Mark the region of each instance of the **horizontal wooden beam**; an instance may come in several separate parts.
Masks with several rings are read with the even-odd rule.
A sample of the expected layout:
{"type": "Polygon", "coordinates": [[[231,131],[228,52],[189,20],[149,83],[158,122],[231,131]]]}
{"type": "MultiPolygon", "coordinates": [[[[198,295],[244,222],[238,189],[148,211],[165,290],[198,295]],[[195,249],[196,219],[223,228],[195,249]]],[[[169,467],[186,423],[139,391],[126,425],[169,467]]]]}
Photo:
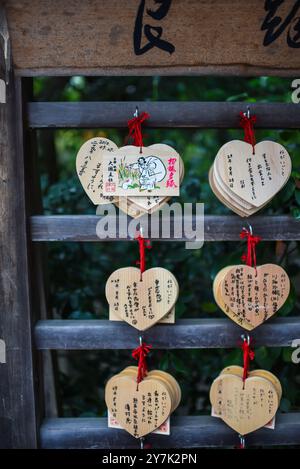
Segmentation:
{"type": "Polygon", "coordinates": [[[107,76],[141,76],[152,77],[157,75],[164,76],[193,76],[206,78],[211,76],[228,77],[247,77],[251,78],[255,77],[270,76],[289,78],[292,80],[300,74],[300,68],[279,68],[263,66],[253,66],[246,64],[237,64],[225,66],[212,65],[207,67],[199,66],[190,67],[180,66],[175,68],[171,67],[137,67],[125,68],[121,66],[116,66],[112,68],[94,67],[86,67],[84,68],[73,66],[66,68],[64,65],[51,68],[43,67],[26,68],[28,67],[14,69],[17,77],[44,77],[73,76],[88,76],[92,77],[107,76]]]}
{"type": "MultiPolygon", "coordinates": [[[[97,222],[102,218],[98,216],[78,215],[54,215],[52,216],[35,216],[31,217],[31,239],[34,241],[78,241],[91,242],[100,241],[96,233],[97,222]]],[[[262,237],[264,241],[285,240],[296,240],[300,239],[300,221],[292,217],[283,215],[285,216],[258,216],[249,218],[254,231],[258,235],[262,237]]],[[[237,216],[222,216],[206,215],[204,221],[204,237],[205,241],[240,241],[239,234],[246,222],[241,218],[237,216]]],[[[164,237],[160,228],[160,236],[152,236],[151,232],[146,235],[154,241],[189,241],[188,236],[184,232],[184,225],[182,228],[182,233],[179,237],[175,237],[173,228],[177,218],[171,217],[170,236],[164,237]]],[[[110,238],[101,239],[101,241],[125,241],[134,240],[128,234],[124,237],[120,237],[118,230],[117,235],[110,238]]],[[[203,222],[200,218],[193,217],[193,228],[203,222]]],[[[132,219],[128,217],[128,223],[132,219]]]]}
{"type": "MultiPolygon", "coordinates": [[[[114,349],[132,349],[136,347],[138,340],[139,332],[124,322],[118,322],[106,320],[40,320],[35,327],[35,344],[38,349],[83,350],[114,349]]],[[[155,325],[144,333],[145,341],[152,344],[154,349],[181,349],[204,348],[227,348],[236,347],[244,330],[240,327],[226,318],[220,319],[184,319],[176,321],[176,324],[165,324],[155,325]]],[[[293,340],[300,338],[300,317],[273,318],[250,333],[256,346],[262,345],[271,347],[290,346],[293,340]]]]}
{"type": "Polygon", "coordinates": [[[15,69],[21,74],[53,75],[59,73],[66,75],[79,74],[117,74],[190,74],[197,73],[223,76],[230,73],[236,75],[287,75],[293,77],[299,76],[300,60],[297,48],[299,43],[294,24],[297,19],[297,8],[291,0],[282,5],[256,0],[248,2],[216,0],[209,2],[194,0],[181,0],[147,6],[144,1],[128,0],[120,7],[120,0],[90,0],[86,3],[75,0],[5,0],[11,37],[15,69]],[[277,18],[281,19],[280,27],[274,29],[273,24],[277,25],[277,18]],[[154,42],[155,31],[160,31],[154,42]]]}
{"type": "MultiPolygon", "coordinates": [[[[129,119],[133,114],[137,105],[141,111],[149,112],[151,118],[145,123],[145,127],[160,128],[174,128],[178,127],[185,128],[239,128],[239,112],[246,110],[248,103],[242,102],[143,102],[28,102],[28,126],[34,128],[125,128],[129,119]]],[[[300,128],[300,107],[294,104],[276,103],[250,103],[249,106],[252,113],[257,115],[257,121],[256,128],[285,129],[295,129],[300,128]]]]}
{"type": "MultiPolygon", "coordinates": [[[[86,449],[116,449],[133,448],[137,450],[140,446],[140,442],[123,430],[107,428],[107,418],[58,418],[45,420],[40,429],[40,437],[41,447],[45,449],[86,449]]],[[[209,416],[188,416],[186,417],[171,417],[171,436],[166,436],[151,434],[146,437],[146,442],[154,448],[186,448],[209,447],[235,447],[239,442],[237,434],[219,419],[209,416]]],[[[300,445],[300,413],[278,414],[276,418],[276,425],[275,430],[263,428],[246,436],[246,446],[300,445]]]]}

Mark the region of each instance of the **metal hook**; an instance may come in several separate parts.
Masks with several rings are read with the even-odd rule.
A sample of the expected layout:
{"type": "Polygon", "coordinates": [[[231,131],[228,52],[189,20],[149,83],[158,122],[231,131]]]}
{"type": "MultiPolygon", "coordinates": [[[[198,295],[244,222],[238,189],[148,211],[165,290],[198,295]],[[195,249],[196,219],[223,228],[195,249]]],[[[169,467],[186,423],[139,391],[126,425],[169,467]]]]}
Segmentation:
{"type": "Polygon", "coordinates": [[[143,450],[144,448],[144,437],[141,437],[140,440],[140,449],[143,450]]]}
{"type": "Polygon", "coordinates": [[[245,117],[247,117],[249,120],[251,115],[250,111],[250,108],[251,107],[247,106],[247,111],[243,113],[245,117]]]}
{"type": "Polygon", "coordinates": [[[247,342],[249,346],[250,344],[250,338],[249,334],[242,334],[241,337],[244,342],[248,341],[247,342]]]}
{"type": "Polygon", "coordinates": [[[251,235],[253,235],[253,232],[251,224],[250,225],[248,221],[247,220],[247,224],[251,235]]]}
{"type": "Polygon", "coordinates": [[[139,115],[139,110],[137,105],[136,108],[136,109],[134,113],[134,117],[137,118],[139,115]]]}
{"type": "Polygon", "coordinates": [[[142,346],[143,341],[143,337],[141,334],[139,337],[139,345],[142,346]]]}
{"type": "Polygon", "coordinates": [[[240,446],[243,450],[245,447],[245,437],[239,434],[240,444],[240,446]]]}

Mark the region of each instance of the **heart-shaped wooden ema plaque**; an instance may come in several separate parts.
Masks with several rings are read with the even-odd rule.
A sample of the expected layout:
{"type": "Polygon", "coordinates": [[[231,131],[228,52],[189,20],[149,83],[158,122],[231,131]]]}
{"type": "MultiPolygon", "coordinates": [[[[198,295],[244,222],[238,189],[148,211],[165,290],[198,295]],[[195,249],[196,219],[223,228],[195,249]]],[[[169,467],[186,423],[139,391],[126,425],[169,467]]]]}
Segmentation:
{"type": "MultiPolygon", "coordinates": [[[[249,377],[258,376],[268,380],[274,387],[278,396],[278,398],[279,402],[280,402],[282,395],[282,387],[280,382],[278,378],[273,374],[269,371],[261,369],[256,369],[258,370],[253,370],[249,371],[248,375],[249,377]]],[[[221,371],[220,375],[223,374],[233,374],[238,376],[242,378],[243,376],[243,367],[235,365],[233,365],[225,368],[221,371]]]]}
{"type": "Polygon", "coordinates": [[[140,279],[140,269],[133,267],[125,267],[117,270],[111,274],[106,283],[106,297],[109,303],[120,318],[139,330],[145,330],[152,326],[168,313],[174,306],[178,297],[179,290],[177,281],[173,274],[167,270],[162,268],[153,268],[145,271],[142,276],[142,282],[140,279]]]}
{"type": "Polygon", "coordinates": [[[138,386],[134,377],[124,376],[121,374],[110,379],[107,384],[105,390],[105,402],[110,413],[124,429],[136,438],[142,437],[157,429],[160,425],[164,423],[170,414],[171,410],[171,399],[168,391],[162,382],[150,377],[140,382],[138,386]]]}
{"type": "Polygon", "coordinates": [[[247,324],[247,329],[250,330],[260,325],[278,311],[285,302],[289,294],[290,286],[289,277],[282,267],[274,264],[264,264],[256,268],[243,265],[237,265],[226,271],[220,286],[221,297],[226,306],[229,306],[223,310],[231,319],[241,325],[247,324]]]}
{"type": "Polygon", "coordinates": [[[241,435],[245,435],[254,431],[266,425],[275,416],[279,403],[278,395],[272,383],[267,379],[260,377],[250,377],[246,379],[243,386],[243,378],[230,374],[223,374],[214,380],[210,390],[210,400],[215,413],[219,417],[234,430],[241,435]]]}
{"type": "MultiPolygon", "coordinates": [[[[175,322],[175,305],[164,317],[159,320],[160,325],[161,323],[174,324],[175,322]]],[[[121,319],[116,312],[116,309],[112,306],[114,305],[109,305],[109,320],[112,321],[121,321],[121,319]]]]}
{"type": "MultiPolygon", "coordinates": [[[[85,191],[93,203],[99,205],[113,203],[123,211],[132,217],[137,218],[145,214],[151,214],[158,210],[164,204],[170,199],[170,197],[150,196],[132,197],[128,198],[124,197],[105,196],[103,193],[103,157],[106,152],[110,155],[118,149],[117,145],[109,139],[99,137],[95,137],[83,143],[77,155],[76,162],[77,174],[85,191]]],[[[174,156],[179,157],[179,164],[180,182],[182,182],[184,175],[184,166],[181,158],[173,148],[164,144],[155,144],[146,148],[156,151],[162,150],[174,156]]]]}
{"type": "Polygon", "coordinates": [[[108,197],[103,195],[103,156],[105,152],[109,154],[115,152],[118,148],[115,143],[108,139],[100,137],[95,137],[85,142],[80,148],[76,158],[76,168],[79,179],[86,193],[94,204],[106,204],[113,201],[113,197],[108,197]]]}
{"type": "Polygon", "coordinates": [[[167,145],[155,145],[148,147],[142,147],[142,154],[139,147],[130,145],[119,148],[113,155],[104,154],[103,161],[103,194],[109,196],[145,196],[149,195],[154,196],[179,196],[180,176],[180,155],[172,148],[167,145]]]}
{"type": "MultiPolygon", "coordinates": [[[[156,196],[147,196],[145,197],[128,197],[129,201],[134,203],[136,206],[141,208],[145,210],[149,213],[153,213],[165,203],[170,199],[170,197],[156,196]]],[[[180,185],[184,177],[184,165],[182,160],[180,156],[173,148],[168,145],[164,144],[154,144],[146,148],[156,151],[164,150],[174,157],[179,159],[179,173],[180,185]]]]}
{"type": "Polygon", "coordinates": [[[228,316],[242,327],[247,330],[252,330],[253,326],[251,322],[244,316],[239,316],[233,311],[229,307],[224,301],[222,295],[221,290],[221,286],[225,275],[233,266],[228,266],[220,270],[214,279],[213,286],[213,292],[215,300],[220,309],[228,316]]]}
{"type": "Polygon", "coordinates": [[[243,200],[256,207],[260,207],[272,198],[286,183],[290,177],[291,169],[291,159],[286,149],[281,145],[275,142],[269,141],[262,141],[255,145],[255,154],[253,154],[253,149],[251,144],[238,140],[234,140],[223,145],[216,156],[214,165],[216,165],[218,174],[231,192],[243,200]]]}

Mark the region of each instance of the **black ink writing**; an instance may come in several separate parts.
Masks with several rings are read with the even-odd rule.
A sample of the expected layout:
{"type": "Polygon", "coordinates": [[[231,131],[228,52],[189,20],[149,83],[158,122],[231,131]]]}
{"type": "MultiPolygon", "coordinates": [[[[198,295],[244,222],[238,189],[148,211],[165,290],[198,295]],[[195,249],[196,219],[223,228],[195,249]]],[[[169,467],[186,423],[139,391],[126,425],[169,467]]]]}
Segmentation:
{"type": "Polygon", "coordinates": [[[278,10],[281,5],[285,3],[285,0],[266,0],[265,5],[265,9],[267,13],[262,25],[261,30],[266,32],[263,43],[264,47],[269,45],[279,38],[282,33],[287,29],[287,43],[290,48],[300,48],[300,17],[296,16],[300,7],[300,0],[295,1],[293,6],[284,19],[278,14],[278,10]]]}
{"type": "Polygon", "coordinates": [[[167,14],[171,6],[172,0],[154,0],[154,3],[159,5],[155,11],[147,8],[145,13],[145,6],[146,0],[141,0],[138,10],[135,23],[134,32],[134,51],[136,55],[141,55],[156,47],[171,54],[175,51],[175,46],[171,43],[163,39],[162,40],[163,30],[162,26],[155,26],[148,24],[144,24],[144,16],[145,14],[153,20],[158,21],[162,20],[167,14]],[[143,34],[148,42],[142,46],[143,34]]]}

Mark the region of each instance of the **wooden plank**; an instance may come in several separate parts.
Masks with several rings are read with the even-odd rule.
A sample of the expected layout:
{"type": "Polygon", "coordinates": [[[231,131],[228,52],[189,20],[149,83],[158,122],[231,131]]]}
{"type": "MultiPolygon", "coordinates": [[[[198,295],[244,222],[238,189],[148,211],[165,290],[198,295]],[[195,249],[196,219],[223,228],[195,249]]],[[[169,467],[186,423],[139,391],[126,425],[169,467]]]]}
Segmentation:
{"type": "Polygon", "coordinates": [[[5,422],[4,428],[1,434],[0,444],[2,448],[33,448],[37,445],[36,422],[36,412],[33,359],[32,352],[32,339],[30,317],[31,305],[30,298],[29,271],[27,253],[27,234],[25,201],[22,123],[22,107],[21,84],[19,79],[15,82],[12,72],[9,76],[9,83],[6,87],[6,103],[0,104],[0,151],[1,155],[0,178],[0,263],[1,267],[0,290],[1,305],[0,314],[0,338],[6,342],[6,363],[0,365],[0,420],[5,422]]]}
{"type": "MultiPolygon", "coordinates": [[[[55,215],[51,216],[31,216],[31,236],[33,241],[78,241],[91,242],[100,241],[96,233],[96,226],[101,217],[90,215],[72,215],[66,216],[55,215]]],[[[255,216],[248,218],[254,231],[257,235],[262,237],[264,241],[285,240],[296,240],[300,239],[300,221],[287,215],[280,216],[255,216]]],[[[222,216],[206,215],[204,222],[204,233],[205,241],[240,241],[239,234],[246,223],[246,221],[237,216],[222,216]]],[[[176,220],[171,216],[171,220],[170,237],[156,236],[148,236],[155,241],[189,241],[183,230],[179,237],[174,237],[173,227],[176,220]]],[[[134,240],[128,235],[124,238],[119,237],[118,230],[116,237],[101,239],[106,242],[119,240],[122,241],[134,240]]],[[[199,225],[202,221],[193,217],[193,226],[199,225]]],[[[130,224],[131,217],[128,221],[130,224]]]]}
{"type": "Polygon", "coordinates": [[[142,0],[128,0],[120,5],[119,0],[91,0],[87,3],[79,0],[6,0],[16,70],[22,75],[85,74],[162,74],[203,73],[207,74],[280,75],[299,76],[300,58],[298,53],[299,41],[297,34],[298,3],[293,0],[283,0],[272,15],[273,2],[268,2],[270,6],[267,12],[266,2],[255,0],[248,2],[217,0],[213,1],[185,0],[170,1],[170,9],[166,5],[158,5],[142,0]],[[273,35],[271,26],[264,24],[268,14],[276,21],[278,16],[281,28],[275,27],[273,35]],[[153,48],[152,37],[156,37],[156,44],[153,48]],[[161,39],[166,47],[161,49],[161,39]]]}
{"type": "MultiPolygon", "coordinates": [[[[38,322],[35,328],[35,344],[38,349],[81,350],[116,349],[134,349],[137,345],[139,332],[124,322],[117,322],[106,320],[46,320],[38,322]]],[[[165,324],[156,325],[143,333],[145,341],[152,344],[153,348],[158,349],[222,348],[236,347],[245,331],[241,327],[225,318],[220,319],[187,319],[177,320],[175,325],[165,324]]],[[[294,317],[271,319],[250,333],[257,347],[262,345],[272,347],[291,346],[292,341],[300,337],[300,318],[294,317]]]]}
{"type": "MultiPolygon", "coordinates": [[[[48,278],[48,255],[47,250],[49,246],[45,243],[33,243],[30,245],[31,275],[31,282],[35,287],[32,293],[32,309],[35,313],[33,318],[37,319],[51,319],[47,307],[47,299],[49,295],[48,278]]],[[[37,132],[30,129],[26,128],[24,132],[24,148],[26,164],[25,183],[27,190],[28,212],[31,214],[43,214],[43,209],[42,196],[41,192],[37,145],[37,132]]],[[[58,413],[56,395],[57,377],[55,373],[57,366],[55,353],[45,349],[40,356],[40,382],[44,384],[40,388],[40,397],[43,414],[46,418],[57,417],[58,413]]],[[[33,78],[27,78],[22,80],[23,88],[23,98],[24,104],[32,99],[33,89],[33,78]]],[[[46,137],[47,132],[42,135],[46,137]]]]}
{"type": "MultiPolygon", "coordinates": [[[[72,449],[114,449],[118,448],[125,449],[133,448],[137,450],[140,446],[140,442],[123,430],[107,428],[107,418],[60,418],[45,420],[41,428],[41,447],[45,449],[61,449],[65,448],[72,449]]],[[[156,449],[165,448],[230,447],[237,446],[239,442],[237,434],[219,419],[209,416],[171,417],[171,436],[166,436],[151,434],[146,437],[146,442],[156,449]]],[[[246,447],[250,446],[295,445],[300,444],[300,413],[294,413],[282,414],[278,413],[276,417],[276,426],[275,430],[263,428],[246,436],[246,447]]]]}
{"type": "MultiPolygon", "coordinates": [[[[32,128],[125,128],[129,119],[133,114],[136,107],[150,114],[150,119],[145,123],[145,127],[158,128],[240,128],[239,121],[239,113],[247,109],[247,103],[241,102],[112,102],[29,102],[28,107],[28,125],[32,128]]],[[[287,129],[300,129],[300,107],[294,104],[280,103],[256,103],[249,105],[250,112],[257,115],[257,121],[256,128],[287,129]]]]}

